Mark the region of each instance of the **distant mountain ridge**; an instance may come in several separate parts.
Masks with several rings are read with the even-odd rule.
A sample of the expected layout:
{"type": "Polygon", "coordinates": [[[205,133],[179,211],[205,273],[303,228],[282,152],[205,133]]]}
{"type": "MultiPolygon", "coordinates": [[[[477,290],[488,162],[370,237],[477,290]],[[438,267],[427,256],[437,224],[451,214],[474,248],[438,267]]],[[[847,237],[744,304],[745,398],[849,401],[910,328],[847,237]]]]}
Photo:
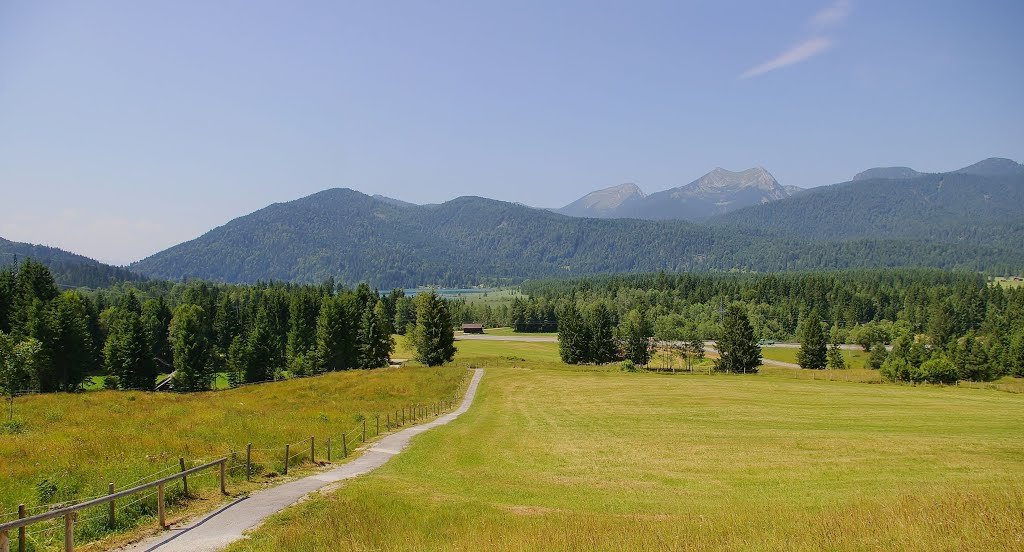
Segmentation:
{"type": "MultiPolygon", "coordinates": [[[[331,277],[347,283],[366,281],[381,287],[422,285],[458,286],[485,283],[505,283],[544,277],[570,277],[606,273],[665,271],[771,271],[920,266],[984,271],[992,267],[1024,267],[1024,254],[1018,242],[996,240],[986,243],[934,240],[921,232],[894,239],[882,233],[867,233],[860,237],[807,236],[784,232],[769,225],[725,223],[702,225],[682,221],[576,218],[517,204],[467,196],[436,205],[400,206],[348,189],[332,189],[290,202],[274,204],[212,230],[194,240],[173,247],[131,265],[132,270],[154,277],[170,279],[199,278],[229,282],[281,281],[316,282],[331,277]]],[[[794,202],[821,195],[816,189],[725,215],[794,202]]],[[[954,175],[964,180],[989,178],[970,175],[954,175]]],[[[898,227],[900,219],[887,223],[898,227]]]]}
{"type": "Polygon", "coordinates": [[[0,266],[11,266],[22,262],[27,258],[46,265],[54,276],[56,283],[70,287],[103,287],[126,281],[140,281],[146,278],[124,268],[108,265],[87,257],[53,247],[10,241],[0,237],[0,266]]]}
{"type": "MultiPolygon", "coordinates": [[[[1007,158],[988,158],[972,165],[953,171],[951,173],[969,174],[985,176],[1007,176],[1024,174],[1024,165],[1007,158]]],[[[920,172],[908,167],[877,167],[859,173],[853,177],[853,181],[876,179],[903,179],[914,178],[928,174],[920,172]]]]}
{"type": "Polygon", "coordinates": [[[904,168],[873,169],[860,173],[850,182],[815,188],[785,200],[746,208],[718,216],[708,221],[712,226],[737,227],[800,239],[844,240],[881,238],[926,240],[930,243],[963,244],[978,246],[1001,244],[1016,250],[1024,249],[1024,166],[1007,159],[988,159],[979,163],[947,173],[922,173],[904,168]]]}
{"type": "Polygon", "coordinates": [[[634,218],[650,220],[677,220],[698,221],[743,207],[779,200],[799,192],[795,187],[782,187],[763,166],[735,172],[718,167],[698,179],[686,185],[647,195],[634,184],[625,184],[592,192],[555,212],[571,216],[602,218],[634,218]]]}
{"type": "Polygon", "coordinates": [[[556,211],[562,214],[579,217],[608,218],[614,218],[616,213],[626,205],[641,201],[648,196],[634,183],[627,183],[592,192],[556,211]]]}

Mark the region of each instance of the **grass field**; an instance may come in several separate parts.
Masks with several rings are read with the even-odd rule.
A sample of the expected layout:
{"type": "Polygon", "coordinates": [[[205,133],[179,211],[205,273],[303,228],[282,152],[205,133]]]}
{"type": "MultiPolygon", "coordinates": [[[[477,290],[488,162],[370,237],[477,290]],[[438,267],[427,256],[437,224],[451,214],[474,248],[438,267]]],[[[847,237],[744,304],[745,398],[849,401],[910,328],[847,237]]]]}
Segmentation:
{"type": "Polygon", "coordinates": [[[544,337],[557,337],[557,332],[516,332],[513,328],[505,327],[498,328],[485,328],[485,334],[489,335],[506,336],[544,337]]]}
{"type": "Polygon", "coordinates": [[[1024,550],[1024,397],[992,390],[933,386],[870,385],[788,377],[767,372],[746,376],[686,374],[621,373],[614,367],[568,367],[557,362],[556,344],[460,341],[459,361],[486,367],[474,408],[456,421],[418,437],[411,448],[374,473],[276,516],[250,538],[231,547],[232,551],[397,550],[818,550],[822,549],[979,550],[1024,550]]]}
{"type": "Polygon", "coordinates": [[[1024,287],[1024,280],[1020,279],[1011,278],[1003,277],[997,277],[993,279],[996,284],[1005,287],[1024,287]]]}
{"type": "MultiPolygon", "coordinates": [[[[798,348],[776,347],[769,347],[762,347],[762,358],[797,364],[797,358],[798,348]]],[[[841,352],[849,368],[865,368],[870,353],[859,350],[849,350],[841,349],[841,352]]]]}
{"type": "MultiPolygon", "coordinates": [[[[15,401],[16,434],[0,434],[0,509],[6,522],[21,502],[36,514],[40,505],[80,500],[106,493],[108,481],[122,489],[153,474],[168,475],[178,470],[178,458],[184,457],[190,462],[221,457],[234,450],[242,453],[232,458],[235,468],[243,466],[245,445],[252,442],[254,460],[264,475],[283,471],[284,443],[292,443],[295,464],[308,463],[309,437],[316,436],[321,461],[325,456],[324,442],[330,435],[336,446],[335,459],[340,456],[342,431],[351,442],[363,416],[394,411],[414,403],[425,404],[453,396],[466,372],[463,368],[407,368],[344,372],[215,392],[188,394],[113,391],[25,396],[15,401]]],[[[78,533],[81,541],[104,534],[105,505],[97,512],[84,512],[78,533]]],[[[212,473],[190,480],[190,489],[205,499],[207,508],[219,501],[212,473]]],[[[131,530],[133,517],[145,520],[155,510],[155,498],[121,511],[122,532],[131,530]]],[[[237,493],[279,480],[274,477],[258,477],[258,482],[246,487],[243,470],[231,469],[231,491],[237,493]]],[[[58,531],[36,536],[35,542],[44,543],[58,531]]],[[[204,505],[180,503],[179,508],[200,508],[204,505]]],[[[376,428],[372,417],[368,434],[372,436],[376,428]]],[[[32,526],[31,531],[45,530],[46,526],[32,526]]]]}

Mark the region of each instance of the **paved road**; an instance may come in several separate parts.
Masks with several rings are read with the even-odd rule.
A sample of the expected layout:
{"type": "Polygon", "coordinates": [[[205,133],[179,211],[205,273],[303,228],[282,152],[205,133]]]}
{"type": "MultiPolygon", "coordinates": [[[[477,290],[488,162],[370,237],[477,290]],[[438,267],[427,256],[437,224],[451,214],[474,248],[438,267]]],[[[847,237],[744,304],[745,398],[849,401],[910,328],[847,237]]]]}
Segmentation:
{"type": "Polygon", "coordinates": [[[476,369],[463,401],[456,410],[424,424],[414,426],[384,437],[357,458],[332,470],[267,489],[237,500],[183,526],[174,528],[120,550],[124,552],[146,552],[150,551],[173,552],[210,552],[218,550],[243,537],[243,532],[256,526],[269,516],[293,504],[326,485],[359,476],[378,468],[409,445],[412,438],[434,427],[446,424],[468,410],[474,398],[478,384],[483,374],[483,369],[476,369]]]}

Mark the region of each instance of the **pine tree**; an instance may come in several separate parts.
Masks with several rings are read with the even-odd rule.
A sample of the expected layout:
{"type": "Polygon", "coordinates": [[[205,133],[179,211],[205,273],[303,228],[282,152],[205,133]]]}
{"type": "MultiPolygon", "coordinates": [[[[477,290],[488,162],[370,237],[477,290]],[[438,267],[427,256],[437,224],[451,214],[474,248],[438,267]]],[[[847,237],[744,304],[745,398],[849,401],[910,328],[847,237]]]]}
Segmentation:
{"type": "Polygon", "coordinates": [[[316,298],[310,291],[304,289],[292,293],[290,298],[289,313],[289,329],[287,339],[287,348],[286,352],[288,365],[298,364],[299,359],[305,359],[316,346],[316,325],[318,314],[318,308],[316,298]]]}
{"type": "Polygon", "coordinates": [[[869,368],[874,369],[880,369],[882,365],[885,361],[888,355],[888,352],[883,343],[877,343],[872,349],[867,363],[869,368]]]}
{"type": "Polygon", "coordinates": [[[147,300],[142,307],[142,320],[150,350],[158,370],[165,370],[169,372],[173,370],[173,361],[168,336],[169,324],[173,314],[162,296],[155,300],[147,300]]]}
{"type": "Polygon", "coordinates": [[[355,358],[355,347],[356,327],[351,316],[351,309],[354,309],[354,301],[352,296],[348,294],[340,294],[335,296],[325,295],[322,300],[320,312],[317,320],[315,366],[317,371],[332,371],[349,369],[353,367],[355,358]]]}
{"type": "Polygon", "coordinates": [[[959,379],[971,381],[986,381],[992,378],[992,374],[987,353],[984,347],[977,339],[973,331],[969,331],[963,339],[955,360],[959,374],[959,379]]]}
{"type": "Polygon", "coordinates": [[[250,351],[247,339],[241,335],[236,335],[228,347],[226,364],[228,384],[232,387],[236,387],[245,382],[245,378],[246,370],[250,363],[250,351]]]}
{"type": "Polygon", "coordinates": [[[612,316],[607,306],[603,301],[599,301],[591,308],[587,322],[589,335],[591,339],[588,349],[591,362],[598,364],[603,364],[615,361],[617,357],[617,353],[612,316]]]}
{"type": "Polygon", "coordinates": [[[126,302],[124,307],[116,307],[112,315],[104,348],[104,357],[108,373],[117,379],[119,387],[126,389],[140,389],[151,390],[155,382],[156,371],[145,328],[140,315],[141,307],[126,302]],[[134,307],[138,307],[138,313],[134,307]]]}
{"type": "Polygon", "coordinates": [[[620,326],[620,334],[623,344],[625,358],[632,361],[636,366],[646,366],[650,359],[650,341],[653,331],[642,311],[635,309],[627,314],[620,326]]]}
{"type": "Polygon", "coordinates": [[[169,340],[172,350],[174,373],[172,384],[176,391],[200,391],[209,389],[214,377],[210,359],[211,343],[205,311],[198,305],[187,303],[175,307],[169,327],[169,340]]]}
{"type": "Polygon", "coordinates": [[[267,381],[275,378],[281,368],[282,362],[277,346],[276,337],[273,330],[271,307],[267,302],[259,307],[254,325],[248,336],[248,360],[244,371],[246,383],[267,381]]]}
{"type": "Polygon", "coordinates": [[[801,368],[810,369],[824,369],[827,365],[827,344],[820,317],[817,310],[813,310],[807,317],[802,325],[800,335],[800,348],[797,354],[797,362],[801,368]]]}
{"type": "Polygon", "coordinates": [[[746,313],[742,305],[734,303],[727,308],[724,317],[721,337],[717,343],[720,357],[715,362],[716,370],[737,373],[756,373],[761,363],[761,351],[746,313]]]}
{"type": "Polygon", "coordinates": [[[438,366],[451,361],[454,357],[456,350],[454,343],[454,331],[446,303],[432,290],[418,295],[416,299],[417,311],[416,310],[417,322],[413,336],[417,356],[417,360],[429,366],[438,366]]]}
{"type": "Polygon", "coordinates": [[[390,355],[393,350],[394,342],[387,330],[387,322],[388,318],[382,301],[378,301],[373,307],[368,306],[362,317],[357,341],[358,351],[358,363],[361,368],[377,368],[389,366],[390,355]]]}
{"type": "Polygon", "coordinates": [[[562,361],[568,364],[578,364],[588,362],[590,357],[588,347],[591,340],[589,329],[576,305],[574,299],[570,298],[562,308],[558,318],[558,331],[559,351],[562,361]]]}
{"type": "Polygon", "coordinates": [[[68,291],[54,299],[46,310],[45,317],[45,328],[42,340],[44,361],[39,364],[49,364],[48,369],[49,381],[44,384],[44,378],[40,377],[41,390],[56,390],[72,391],[79,388],[93,364],[95,357],[95,349],[88,328],[87,312],[82,297],[75,292],[68,291]]]}

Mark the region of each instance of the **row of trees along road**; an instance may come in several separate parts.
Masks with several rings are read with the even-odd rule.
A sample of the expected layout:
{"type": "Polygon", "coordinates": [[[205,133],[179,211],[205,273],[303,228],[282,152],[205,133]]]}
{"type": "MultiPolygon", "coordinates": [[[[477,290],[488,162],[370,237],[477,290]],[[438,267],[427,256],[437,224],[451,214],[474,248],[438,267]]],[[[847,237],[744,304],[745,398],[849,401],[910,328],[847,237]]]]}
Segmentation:
{"type": "Polygon", "coordinates": [[[128,389],[153,389],[158,373],[174,373],[172,383],[176,391],[209,390],[217,374],[225,374],[231,385],[275,379],[287,375],[307,375],[329,371],[387,366],[395,345],[392,333],[412,330],[418,359],[432,366],[450,361],[454,354],[452,321],[446,301],[429,291],[412,298],[399,289],[383,295],[362,283],[354,289],[337,289],[332,280],[318,286],[274,283],[247,286],[215,285],[200,281],[177,284],[166,282],[136,282],[102,291],[59,291],[47,267],[27,258],[19,267],[0,270],[0,390],[10,398],[22,391],[71,391],[80,389],[88,376],[105,375],[106,387],[128,389]]]}

